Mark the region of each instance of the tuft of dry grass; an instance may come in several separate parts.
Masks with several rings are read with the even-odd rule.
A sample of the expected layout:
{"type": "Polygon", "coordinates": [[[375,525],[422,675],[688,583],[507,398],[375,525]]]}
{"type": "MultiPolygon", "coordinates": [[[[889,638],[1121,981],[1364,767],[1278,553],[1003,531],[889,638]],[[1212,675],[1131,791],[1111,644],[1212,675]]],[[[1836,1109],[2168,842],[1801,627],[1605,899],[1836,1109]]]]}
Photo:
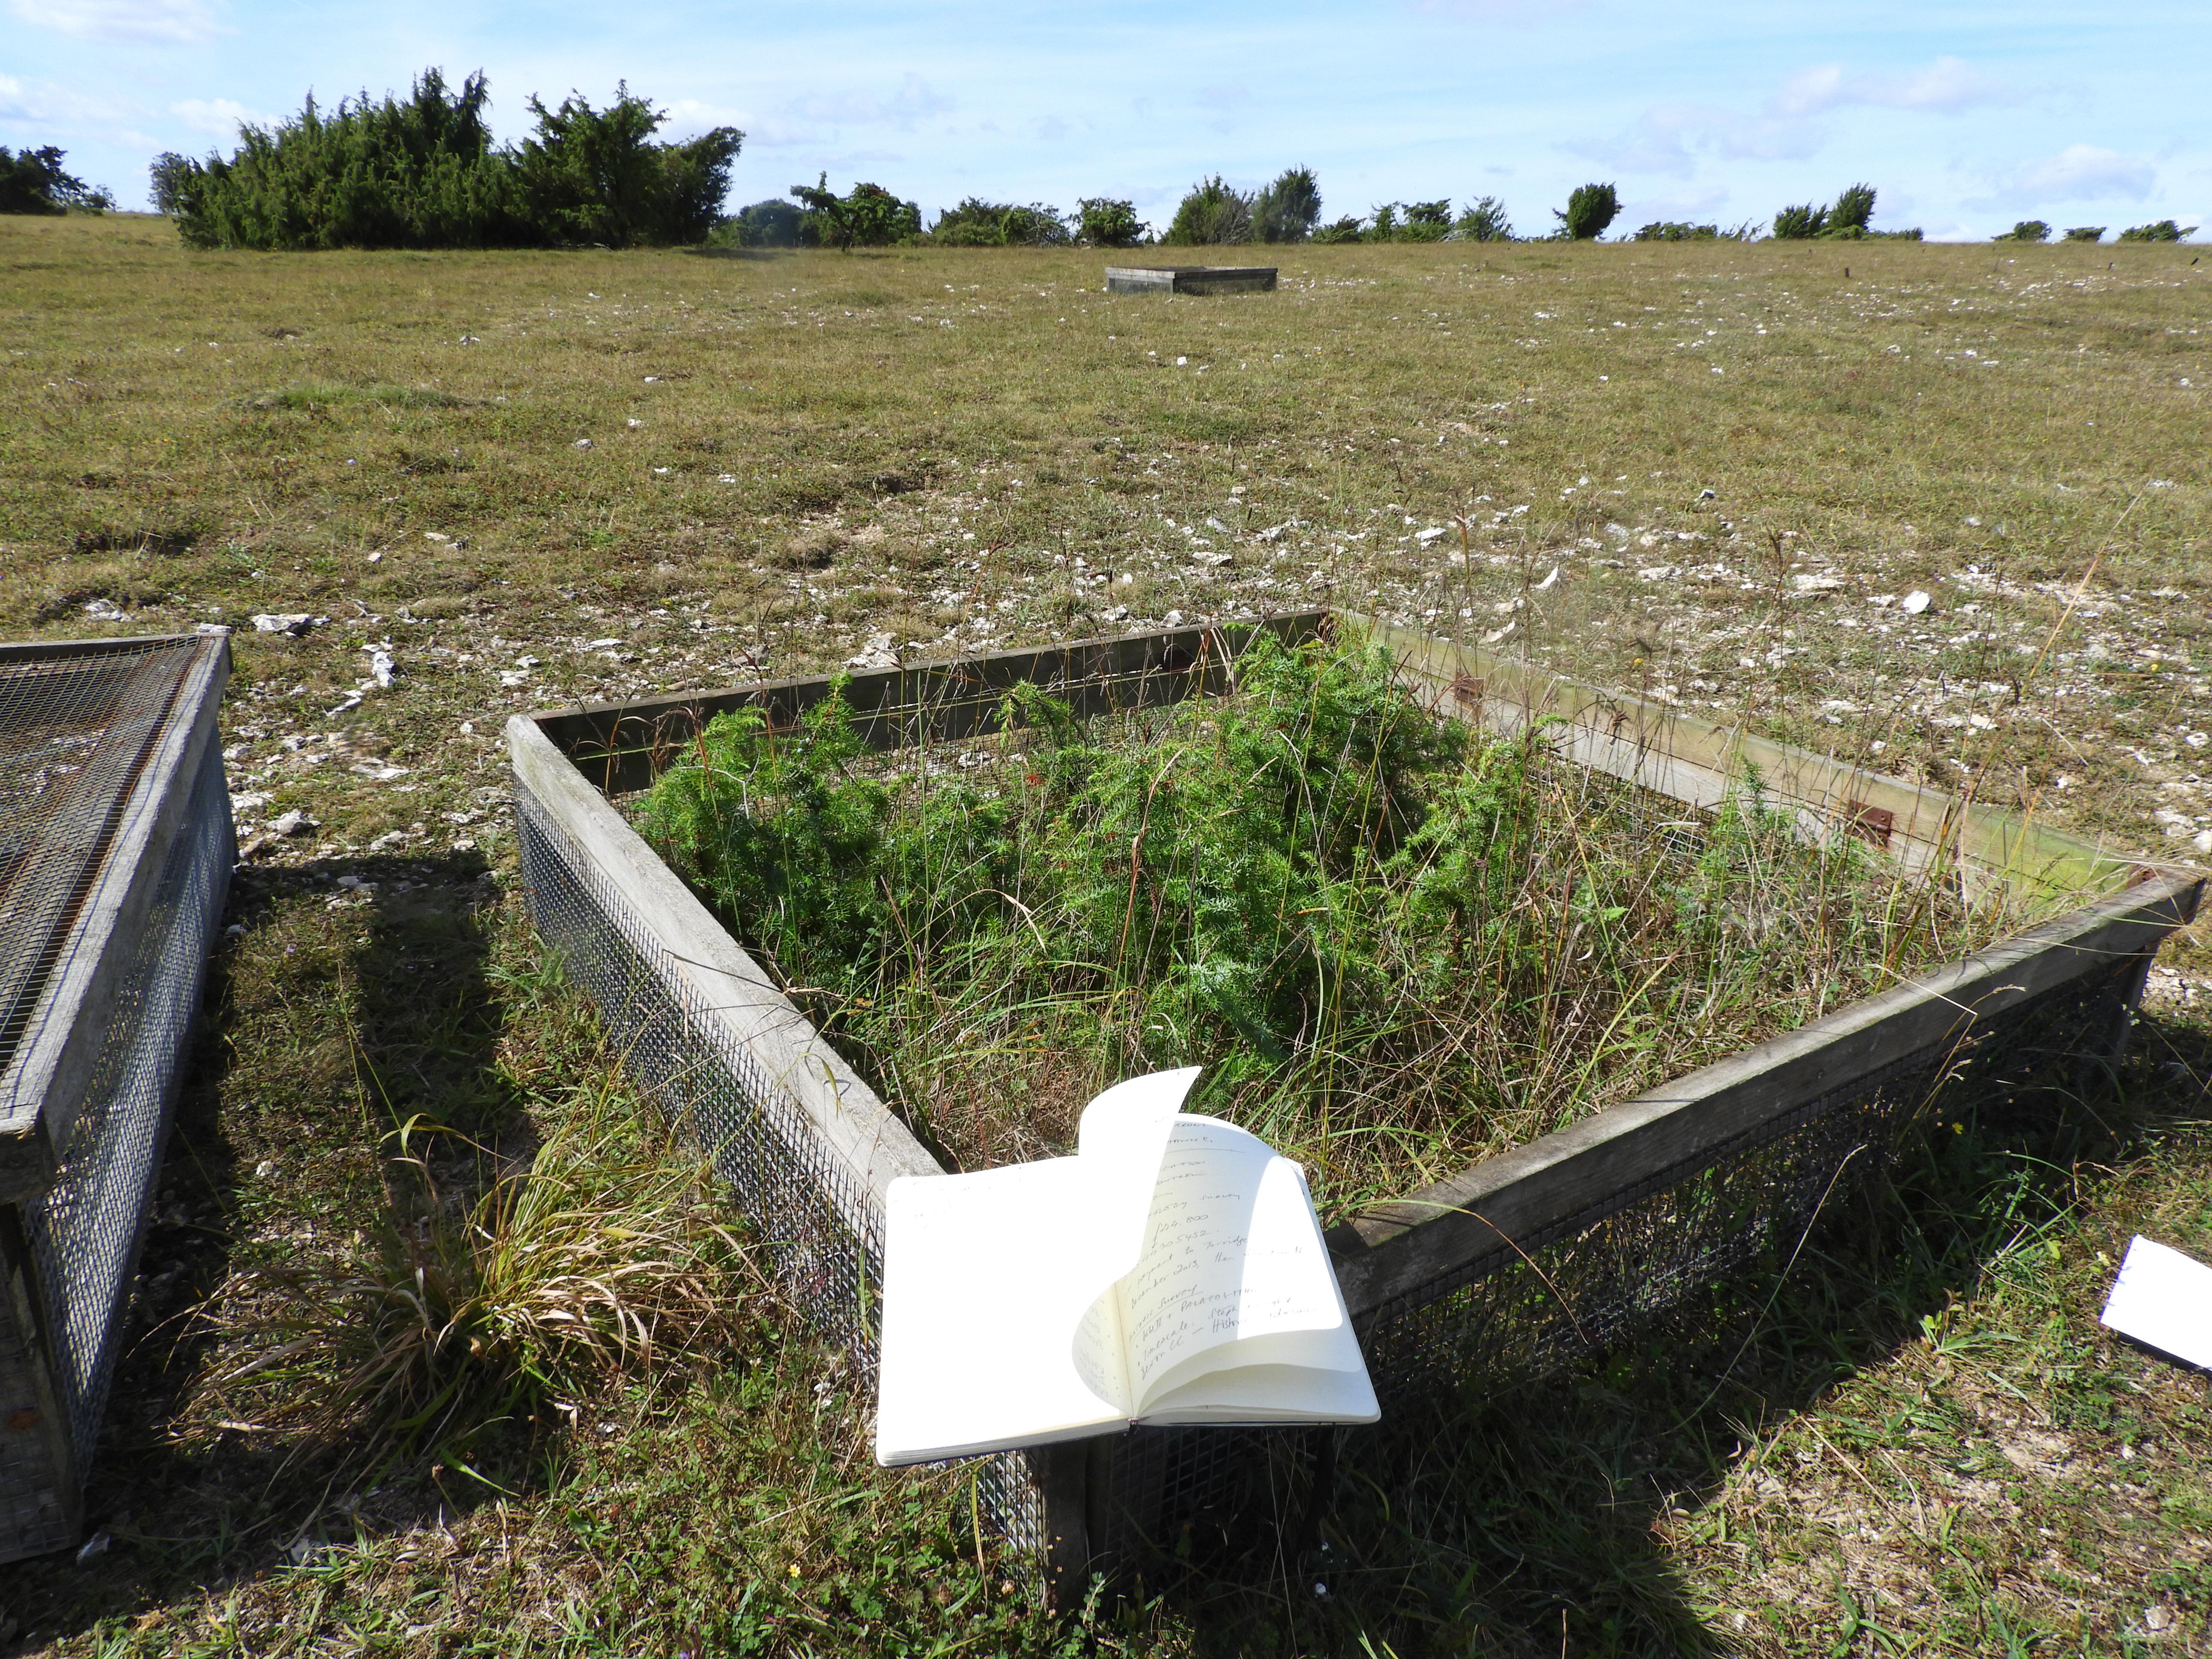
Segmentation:
{"type": "Polygon", "coordinates": [[[497,1170],[477,1194],[447,1189],[431,1162],[430,1143],[452,1154],[453,1138],[415,1117],[389,1133],[385,1206],[368,1232],[295,1265],[268,1265],[236,1276],[215,1317],[248,1352],[208,1384],[305,1454],[343,1447],[346,1468],[379,1466],[427,1449],[449,1461],[464,1458],[483,1431],[605,1387],[611,1377],[708,1349],[744,1323],[753,1280],[749,1256],[714,1198],[712,1170],[659,1137],[605,1069],[543,1109],[549,1127],[532,1155],[497,1170]]]}

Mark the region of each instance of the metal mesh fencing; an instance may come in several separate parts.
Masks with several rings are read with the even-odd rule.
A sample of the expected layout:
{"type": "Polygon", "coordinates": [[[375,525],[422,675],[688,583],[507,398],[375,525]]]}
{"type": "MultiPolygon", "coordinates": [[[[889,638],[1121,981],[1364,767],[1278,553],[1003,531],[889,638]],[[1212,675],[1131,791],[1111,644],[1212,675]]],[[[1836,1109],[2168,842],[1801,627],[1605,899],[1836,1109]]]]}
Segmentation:
{"type": "MultiPolygon", "coordinates": [[[[782,1294],[848,1361],[854,1391],[872,1397],[877,1362],[871,1288],[881,1283],[882,1214],[878,1195],[860,1191],[823,1148],[799,1107],[701,1006],[659,941],[520,778],[514,791],[521,870],[539,934],[557,951],[569,976],[592,1000],[624,1072],[679,1132],[707,1154],[752,1225],[782,1294]]],[[[978,1501],[1000,1532],[1019,1549],[1034,1554],[1045,1537],[1041,1498],[1030,1458],[1017,1453],[993,1459],[979,1472],[978,1501]]]]}
{"type": "Polygon", "coordinates": [[[1722,1147],[1649,1175],[1585,1210],[1382,1305],[1364,1323],[1361,1336],[1380,1393],[1396,1404],[1446,1387],[1547,1375],[1646,1332],[1674,1310],[1750,1274],[1781,1272],[1823,1221],[1856,1212],[1856,1200],[1893,1169],[1915,1124],[2028,1088],[2077,1085],[2079,1068],[2110,1060],[2109,1037],[2130,1002],[2136,963],[2124,961],[2058,987],[1977,1029],[1970,1041],[1900,1055],[1874,1073],[1790,1107],[1722,1147]],[[2097,1061],[2083,1061],[2084,1046],[2102,1044],[2097,1061]]]}
{"type": "MultiPolygon", "coordinates": [[[[2095,1086],[2113,1060],[2141,981],[2142,963],[2124,958],[2051,990],[1978,1027],[1969,1041],[1901,1055],[1875,1073],[1797,1104],[1723,1146],[1620,1188],[1597,1205],[1430,1281],[1358,1322],[1362,1346],[1386,1417],[1458,1391],[1540,1379],[1663,1328],[1682,1310],[1710,1308],[1711,1294],[1784,1273],[1822,1225],[1864,1212],[1861,1201],[1907,1149],[1915,1126],[1977,1107],[2003,1109],[2045,1091],[2071,1095],[2095,1086]]],[[[1127,1565],[1182,1555],[1198,1540],[1232,1547],[1262,1509],[1278,1529],[1312,1499],[1310,1443],[1302,1431],[1138,1430],[1116,1440],[1089,1534],[1094,1556],[1127,1565]]]]}
{"type": "Polygon", "coordinates": [[[170,713],[183,678],[198,656],[198,641],[160,640],[80,655],[59,655],[50,650],[0,655],[0,1073],[5,1073],[69,933],[69,929],[134,784],[170,713]]]}
{"type": "Polygon", "coordinates": [[[122,1319],[201,988],[204,967],[218,927],[235,849],[221,755],[210,743],[191,793],[188,818],[171,848],[82,1110],[56,1181],[41,1201],[27,1206],[27,1226],[46,1295],[57,1372],[82,1473],[91,1462],[122,1329],[122,1319]]]}
{"type": "Polygon", "coordinates": [[[14,1307],[0,1311],[0,1561],[64,1548],[76,1541],[78,1490],[94,1457],[168,1123],[182,1076],[210,949],[217,930],[236,853],[221,755],[210,741],[188,798],[185,819],[171,842],[144,923],[134,937],[87,1091],[52,1185],[20,1206],[0,1206],[0,1222],[19,1243],[14,1307]],[[62,1434],[46,1433],[45,1414],[58,1415],[62,1434]]]}

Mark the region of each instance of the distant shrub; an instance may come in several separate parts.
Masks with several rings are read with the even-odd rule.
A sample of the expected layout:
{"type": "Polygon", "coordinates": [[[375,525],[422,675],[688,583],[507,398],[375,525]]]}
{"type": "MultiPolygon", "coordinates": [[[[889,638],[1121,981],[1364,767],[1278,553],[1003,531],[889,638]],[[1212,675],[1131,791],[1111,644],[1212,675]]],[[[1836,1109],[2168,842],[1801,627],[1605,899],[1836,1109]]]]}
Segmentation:
{"type": "Polygon", "coordinates": [[[1314,231],[1311,240],[1317,243],[1336,245],[1361,242],[1364,239],[1363,222],[1358,216],[1344,216],[1335,222],[1319,227],[1314,231]]]}
{"type": "Polygon", "coordinates": [[[1875,187],[1864,183],[1855,183],[1840,192],[1832,208],[1829,210],[1826,234],[1832,236],[1867,234],[1878,194],[1875,187]]]}
{"type": "Polygon", "coordinates": [[[2129,228],[2120,232],[2117,240],[2124,242],[2177,242],[2185,240],[2197,227],[2181,228],[2173,219],[2168,219],[2129,228]]]}
{"type": "Polygon", "coordinates": [[[1826,227],[1829,209],[1808,204],[1796,204],[1786,207],[1776,215],[1772,222],[1772,235],[1778,240],[1809,240],[1819,237],[1826,227]]]}
{"type": "Polygon", "coordinates": [[[487,119],[488,86],[480,71],[453,94],[434,67],[417,78],[407,99],[343,100],[326,116],[310,96],[299,114],[267,129],[241,126],[237,152],[202,162],[167,153],[152,167],[156,203],[175,216],[185,242],[201,247],[287,249],[664,244],[701,240],[715,222],[743,134],[726,126],[679,144],[651,141],[666,115],[619,85],[615,102],[600,111],[574,93],[555,110],[531,98],[538,131],[517,147],[494,148],[487,119]]]}
{"type": "Polygon", "coordinates": [[[651,137],[667,118],[618,82],[615,100],[601,111],[574,92],[552,109],[533,94],[528,100],[538,130],[511,153],[515,198],[520,215],[541,237],[557,243],[623,246],[702,241],[716,221],[743,135],[726,126],[682,143],[654,143],[651,137]]]}
{"type": "Polygon", "coordinates": [[[1475,199],[1459,216],[1452,228],[1453,237],[1457,240],[1482,242],[1514,240],[1512,227],[1504,204],[1498,198],[1486,195],[1475,199]]]}
{"type": "Polygon", "coordinates": [[[1064,246],[1073,239],[1068,224],[1054,209],[1044,204],[1026,205],[987,203],[971,196],[953,209],[941,212],[928,233],[931,242],[951,246],[1064,246]]]}
{"type": "Polygon", "coordinates": [[[12,154],[5,146],[0,146],[0,214],[53,216],[75,211],[99,214],[112,209],[116,205],[112,193],[104,187],[92,187],[62,169],[65,151],[51,145],[12,154]]]}
{"type": "Polygon", "coordinates": [[[918,204],[902,200],[884,187],[870,182],[860,182],[842,198],[829,189],[824,172],[815,186],[793,185],[789,192],[802,203],[801,237],[805,245],[833,246],[848,252],[854,246],[884,246],[918,240],[922,233],[918,204]]]}
{"type": "Polygon", "coordinates": [[[1316,176],[1309,167],[1290,167],[1255,195],[1252,210],[1252,225],[1256,240],[1267,243],[1292,243],[1308,240],[1319,219],[1322,202],[1316,176]]]}
{"type": "Polygon", "coordinates": [[[794,248],[801,245],[801,210],[793,204],[782,198],[769,198],[748,205],[720,223],[708,239],[712,244],[747,248],[794,248]]]}
{"type": "Polygon", "coordinates": [[[2100,241],[2107,227],[2083,227],[2067,228],[2063,234],[2063,238],[2065,241],[2075,242],[2096,243],[2100,241]]]}
{"type": "Polygon", "coordinates": [[[1698,224],[1680,222],[1656,222],[1641,227],[1634,233],[1632,240],[1639,241],[1681,241],[1720,240],[1721,233],[1716,223],[1698,224]]]}
{"type": "Polygon", "coordinates": [[[2049,240],[2052,228],[2047,222],[2039,220],[2016,222],[2011,231],[1994,236],[1992,240],[2041,243],[2049,240]]]}
{"type": "Polygon", "coordinates": [[[156,212],[174,217],[183,210],[185,190],[198,163],[189,157],[176,152],[165,152],[158,155],[149,165],[150,195],[156,212]]]}
{"type": "Polygon", "coordinates": [[[1076,237],[1085,246],[1099,247],[1125,247],[1139,245],[1150,228],[1138,220],[1132,200],[1121,198],[1093,198],[1079,200],[1076,237]]]}
{"type": "Polygon", "coordinates": [[[1449,200],[1446,199],[1404,204],[1405,217],[1400,231],[1400,240],[1412,241],[1435,241],[1443,240],[1449,235],[1452,226],[1449,200]]]}
{"type": "Polygon", "coordinates": [[[1244,244],[1253,240],[1253,197],[1227,185],[1218,175],[1212,175],[1194,185],[1182,200],[1167,231],[1160,239],[1163,244],[1182,246],[1244,244]]]}
{"type": "Polygon", "coordinates": [[[1602,234],[1618,216],[1620,206],[1614,185],[1591,183],[1578,187],[1571,193],[1566,209],[1553,211],[1566,238],[1572,240],[1593,240],[1602,234]]]}
{"type": "Polygon", "coordinates": [[[1924,232],[1920,227],[1896,229],[1868,231],[1867,240],[1890,240],[1917,242],[1924,240],[1924,232]]]}

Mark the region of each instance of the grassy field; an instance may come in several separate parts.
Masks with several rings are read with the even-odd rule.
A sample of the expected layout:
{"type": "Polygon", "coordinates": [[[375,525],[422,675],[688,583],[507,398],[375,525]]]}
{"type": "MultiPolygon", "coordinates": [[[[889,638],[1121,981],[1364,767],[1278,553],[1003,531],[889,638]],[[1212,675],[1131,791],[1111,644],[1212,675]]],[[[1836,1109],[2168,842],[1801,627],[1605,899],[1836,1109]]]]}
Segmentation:
{"type": "Polygon", "coordinates": [[[612,1079],[589,1022],[541,957],[514,890],[498,726],[515,709],[1193,619],[1344,603],[1980,793],[2118,847],[2201,863],[2212,850],[2209,268],[2184,246],[1494,246],[1287,250],[1280,292],[1208,300],[1105,296],[1094,253],[187,255],[159,219],[0,220],[0,625],[12,637],[241,627],[224,742],[249,847],[161,1193],[90,1512],[107,1548],[0,1575],[0,1642],[29,1653],[1426,1652],[2200,1652],[2212,1645],[2212,1471],[2204,1382],[2100,1334],[2093,1315],[2131,1230],[2212,1256],[2211,970],[2187,940],[2161,964],[2117,1102],[2025,1137],[1968,1125],[1907,1173],[1903,1218],[1810,1265],[1747,1337],[1630,1354],[1556,1389],[1473,1408],[1380,1480],[1346,1477],[1324,1582],[1237,1584],[1196,1574],[1060,1622],[975,1531],[961,1477],[873,1472],[854,1401],[736,1261],[722,1267],[726,1310],[695,1342],[530,1400],[472,1443],[370,1463],[316,1401],[341,1398],[335,1362],[269,1357],[272,1273],[369,1257],[397,1203],[390,1132],[417,1115],[441,1126],[450,1187],[517,1167],[612,1079]],[[300,635],[252,632],[254,612],[304,616],[300,635]]]}

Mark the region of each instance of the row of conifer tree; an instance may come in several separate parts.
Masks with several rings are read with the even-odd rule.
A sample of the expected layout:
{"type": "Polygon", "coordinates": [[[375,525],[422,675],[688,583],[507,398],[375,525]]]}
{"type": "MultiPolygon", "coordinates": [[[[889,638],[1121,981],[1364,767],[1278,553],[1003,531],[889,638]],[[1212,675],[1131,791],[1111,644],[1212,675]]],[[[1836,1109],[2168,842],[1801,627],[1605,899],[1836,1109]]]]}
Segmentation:
{"type": "MultiPolygon", "coordinates": [[[[823,178],[726,216],[721,210],[744,134],[726,125],[678,143],[655,139],[667,116],[623,85],[602,110],[574,93],[556,107],[530,97],[535,131],[516,144],[495,145],[487,121],[487,78],[479,71],[453,89],[434,68],[418,77],[408,96],[345,100],[326,112],[309,97],[301,112],[267,128],[244,126],[231,156],[163,154],[151,166],[154,201],[194,246],[268,249],[539,246],[720,244],[741,247],[889,246],[1166,246],[1521,240],[1498,198],[1482,195],[1455,213],[1449,199],[1389,204],[1325,222],[1315,173],[1300,166],[1249,191],[1209,175],[1186,191],[1168,224],[1155,233],[1126,198],[1084,198],[1074,210],[967,198],[925,228],[919,204],[869,181],[838,195],[823,178]]],[[[1658,221],[1632,233],[1638,240],[1921,239],[1919,229],[1874,231],[1875,187],[1852,184],[1831,204],[1788,205],[1766,227],[1658,221]]],[[[52,146],[15,155],[0,147],[0,212],[105,211],[114,198],[63,171],[64,152],[52,146]]],[[[1614,185],[1592,182],[1576,189],[1542,236],[1593,240],[1612,227],[1621,209],[1614,185]]],[[[2122,241],[2179,241],[2193,231],[2168,220],[2121,231],[2122,241]]],[[[2044,221],[2023,221],[1999,240],[2047,241],[2054,232],[2044,221]]],[[[2102,226],[2064,229],[2066,240],[2100,240],[2102,226]]]]}

